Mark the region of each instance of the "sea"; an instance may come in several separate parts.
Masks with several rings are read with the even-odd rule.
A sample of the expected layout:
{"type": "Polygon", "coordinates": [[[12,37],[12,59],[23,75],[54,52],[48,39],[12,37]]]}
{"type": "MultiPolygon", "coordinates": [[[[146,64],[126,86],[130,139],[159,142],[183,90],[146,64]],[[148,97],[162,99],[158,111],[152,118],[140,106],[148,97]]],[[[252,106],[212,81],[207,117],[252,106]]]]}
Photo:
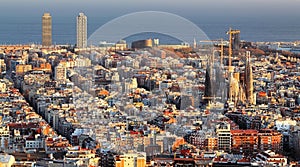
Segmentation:
{"type": "MultiPolygon", "coordinates": [[[[245,20],[197,20],[197,17],[190,20],[199,27],[211,40],[220,39],[228,39],[228,35],[226,33],[230,27],[241,30],[240,39],[253,42],[275,42],[273,41],[291,42],[300,40],[300,21],[295,21],[279,20],[273,21],[252,19],[251,21],[245,20]]],[[[24,17],[14,17],[10,18],[4,17],[0,17],[0,44],[41,44],[41,17],[24,17]]],[[[74,45],[76,42],[76,18],[66,17],[57,17],[52,19],[53,44],[65,44],[74,45]]],[[[155,38],[159,38],[161,44],[174,44],[180,42],[176,39],[162,34],[147,33],[137,34],[124,38],[128,42],[140,39],[155,38]]],[[[109,22],[111,18],[99,17],[88,17],[88,36],[89,36],[105,23],[109,22]]]]}

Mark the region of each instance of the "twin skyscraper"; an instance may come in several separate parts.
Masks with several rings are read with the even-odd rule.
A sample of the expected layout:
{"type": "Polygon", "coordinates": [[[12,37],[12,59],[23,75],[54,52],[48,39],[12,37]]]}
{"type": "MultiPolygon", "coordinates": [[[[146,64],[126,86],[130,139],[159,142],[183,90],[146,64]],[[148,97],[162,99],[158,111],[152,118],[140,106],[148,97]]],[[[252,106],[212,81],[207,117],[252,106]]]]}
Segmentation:
{"type": "MultiPolygon", "coordinates": [[[[87,47],[87,16],[83,13],[79,13],[79,14],[77,17],[77,48],[83,48],[87,47]]],[[[50,14],[51,13],[44,13],[44,14],[42,17],[42,45],[46,47],[48,47],[52,45],[52,18],[50,14]]]]}
{"type": "Polygon", "coordinates": [[[77,17],[77,47],[79,48],[83,48],[87,47],[87,16],[84,15],[84,13],[79,13],[79,15],[77,17]]]}

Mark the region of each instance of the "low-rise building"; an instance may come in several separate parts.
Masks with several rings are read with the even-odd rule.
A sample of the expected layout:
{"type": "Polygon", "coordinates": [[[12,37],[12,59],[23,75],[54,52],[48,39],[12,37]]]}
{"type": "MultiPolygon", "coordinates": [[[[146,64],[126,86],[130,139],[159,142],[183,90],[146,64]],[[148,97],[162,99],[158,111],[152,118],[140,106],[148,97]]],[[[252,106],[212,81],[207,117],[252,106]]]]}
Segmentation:
{"type": "Polygon", "coordinates": [[[288,165],[287,162],[287,158],[270,150],[268,150],[258,154],[255,158],[256,163],[266,165],[270,165],[280,167],[284,167],[288,165]]]}
{"type": "Polygon", "coordinates": [[[145,167],[146,165],[146,153],[129,153],[121,155],[117,157],[116,158],[116,167],[145,167]]]}
{"type": "Polygon", "coordinates": [[[3,167],[10,167],[14,165],[15,161],[15,157],[12,155],[8,155],[6,154],[2,155],[4,154],[0,155],[0,166],[3,167]]]}
{"type": "Polygon", "coordinates": [[[231,148],[232,152],[239,153],[245,153],[252,154],[257,152],[258,146],[258,131],[256,130],[231,130],[232,146],[231,148]]]}

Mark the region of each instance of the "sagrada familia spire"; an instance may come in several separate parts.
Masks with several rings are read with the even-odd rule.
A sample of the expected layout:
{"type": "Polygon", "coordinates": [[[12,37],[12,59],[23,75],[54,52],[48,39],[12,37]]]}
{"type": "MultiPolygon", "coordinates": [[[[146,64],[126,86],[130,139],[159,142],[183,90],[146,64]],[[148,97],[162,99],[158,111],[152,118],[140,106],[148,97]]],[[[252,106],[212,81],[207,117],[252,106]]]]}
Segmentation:
{"type": "Polygon", "coordinates": [[[246,58],[245,75],[245,80],[246,96],[247,100],[249,104],[254,104],[253,86],[253,75],[252,71],[251,58],[250,51],[247,51],[246,54],[246,58]]]}

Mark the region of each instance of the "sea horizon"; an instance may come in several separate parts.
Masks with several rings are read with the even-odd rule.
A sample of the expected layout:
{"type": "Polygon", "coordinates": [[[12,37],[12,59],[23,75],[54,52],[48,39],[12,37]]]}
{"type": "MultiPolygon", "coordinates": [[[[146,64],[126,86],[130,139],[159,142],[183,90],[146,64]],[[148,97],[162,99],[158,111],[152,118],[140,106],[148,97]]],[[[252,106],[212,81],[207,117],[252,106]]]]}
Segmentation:
{"type": "MultiPolygon", "coordinates": [[[[196,25],[212,40],[221,39],[228,40],[228,35],[225,34],[231,26],[234,29],[239,29],[241,32],[241,40],[252,42],[292,42],[300,40],[300,33],[297,31],[300,30],[300,23],[292,20],[279,20],[275,21],[273,20],[253,19],[219,20],[213,20],[209,19],[205,20],[194,17],[186,18],[196,25]]],[[[0,45],[21,44],[41,44],[41,16],[21,17],[14,16],[8,17],[0,17],[1,24],[0,29],[0,45]]],[[[62,45],[72,45],[76,44],[76,15],[67,17],[59,16],[52,16],[52,32],[53,44],[62,45]]],[[[88,16],[88,37],[100,27],[114,18],[115,17],[102,17],[88,16]]],[[[162,36],[160,40],[162,44],[172,44],[175,42],[168,38],[164,39],[166,37],[162,36]]],[[[133,39],[142,39],[149,38],[149,35],[142,36],[143,34],[139,36],[133,34],[133,39]]]]}

